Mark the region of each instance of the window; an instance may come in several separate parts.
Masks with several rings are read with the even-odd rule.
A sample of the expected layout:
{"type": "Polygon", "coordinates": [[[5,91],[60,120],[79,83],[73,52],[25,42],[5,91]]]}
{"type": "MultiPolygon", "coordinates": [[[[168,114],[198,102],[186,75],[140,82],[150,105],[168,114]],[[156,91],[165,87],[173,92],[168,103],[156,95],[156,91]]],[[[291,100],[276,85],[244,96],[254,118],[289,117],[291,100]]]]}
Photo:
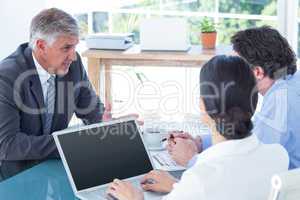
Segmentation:
{"type": "Polygon", "coordinates": [[[269,25],[275,28],[277,27],[277,0],[219,0],[219,17],[220,15],[219,22],[220,26],[219,27],[220,32],[219,37],[219,43],[223,43],[228,44],[230,41],[230,36],[233,35],[235,31],[247,28],[265,25],[269,25]]]}
{"type": "Polygon", "coordinates": [[[88,15],[86,14],[74,14],[74,16],[77,20],[78,26],[79,24],[80,32],[80,39],[83,40],[84,40],[84,39],[88,32],[88,15]]]}
{"type": "Polygon", "coordinates": [[[97,10],[95,5],[95,10],[90,10],[90,16],[92,16],[92,21],[90,25],[87,20],[84,21],[76,15],[75,16],[80,22],[80,24],[83,30],[81,32],[85,34],[90,33],[86,30],[92,30],[91,32],[134,32],[137,43],[139,40],[139,23],[141,19],[160,16],[163,17],[181,17],[186,18],[190,26],[190,39],[192,44],[199,44],[198,34],[199,36],[199,21],[204,16],[210,16],[219,24],[218,29],[218,43],[229,44],[229,36],[233,34],[236,30],[255,26],[266,25],[277,27],[277,0],[160,0],[147,0],[139,1],[117,1],[120,3],[111,10],[97,10]],[[92,26],[92,28],[87,28],[88,26],[92,26]]]}
{"type": "Polygon", "coordinates": [[[95,33],[104,32],[108,32],[109,30],[109,26],[108,22],[109,16],[107,12],[94,12],[92,13],[93,17],[93,21],[92,19],[93,26],[92,24],[93,28],[93,32],[95,33]]]}
{"type": "Polygon", "coordinates": [[[220,0],[219,3],[219,11],[223,13],[245,14],[258,15],[269,15],[276,16],[277,12],[276,7],[277,1],[275,0],[220,0]]]}

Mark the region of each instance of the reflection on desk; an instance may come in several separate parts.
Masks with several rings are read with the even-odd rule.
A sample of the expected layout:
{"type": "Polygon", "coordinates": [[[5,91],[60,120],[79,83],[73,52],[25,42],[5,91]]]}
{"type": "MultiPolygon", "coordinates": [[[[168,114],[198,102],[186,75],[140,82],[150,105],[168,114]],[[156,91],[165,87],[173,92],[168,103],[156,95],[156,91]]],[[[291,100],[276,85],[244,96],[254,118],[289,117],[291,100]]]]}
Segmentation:
{"type": "Polygon", "coordinates": [[[77,199],[74,195],[70,185],[66,174],[62,164],[60,160],[50,160],[43,163],[25,171],[19,174],[0,183],[0,195],[1,199],[14,200],[19,200],[23,199],[30,200],[69,200],[77,199]]]}
{"type": "MultiPolygon", "coordinates": [[[[10,200],[20,200],[24,199],[29,200],[75,200],[79,199],[75,197],[68,179],[65,170],[61,161],[59,160],[48,160],[34,167],[23,172],[0,183],[0,195],[1,199],[10,200]]],[[[183,171],[175,171],[170,173],[177,178],[181,176],[183,171]]]]}

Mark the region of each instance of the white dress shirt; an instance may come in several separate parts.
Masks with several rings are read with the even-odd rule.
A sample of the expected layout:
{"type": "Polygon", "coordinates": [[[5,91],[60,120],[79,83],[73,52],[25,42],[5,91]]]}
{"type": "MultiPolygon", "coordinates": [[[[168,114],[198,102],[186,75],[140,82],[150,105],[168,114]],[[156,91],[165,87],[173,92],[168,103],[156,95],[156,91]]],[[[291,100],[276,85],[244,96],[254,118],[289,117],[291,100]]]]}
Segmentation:
{"type": "Polygon", "coordinates": [[[42,88],[43,94],[44,103],[45,101],[46,103],[47,91],[49,83],[47,82],[51,75],[40,65],[34,56],[34,54],[32,54],[35,66],[36,66],[37,73],[38,73],[42,88]]]}
{"type": "Polygon", "coordinates": [[[202,153],[198,155],[195,165],[186,171],[179,182],[175,184],[172,191],[168,195],[164,196],[163,200],[267,200],[270,189],[272,175],[276,173],[288,170],[289,159],[287,153],[281,145],[277,144],[271,144],[269,145],[260,143],[257,136],[253,135],[241,140],[230,140],[215,145],[209,148],[202,153]]]}

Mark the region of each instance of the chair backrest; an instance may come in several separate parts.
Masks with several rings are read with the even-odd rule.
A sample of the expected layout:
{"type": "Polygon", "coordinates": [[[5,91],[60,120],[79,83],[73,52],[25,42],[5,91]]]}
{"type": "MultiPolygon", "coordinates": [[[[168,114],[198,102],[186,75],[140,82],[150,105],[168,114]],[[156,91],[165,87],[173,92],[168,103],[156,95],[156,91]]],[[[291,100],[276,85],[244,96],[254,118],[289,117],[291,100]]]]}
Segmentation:
{"type": "Polygon", "coordinates": [[[271,191],[268,200],[300,200],[300,168],[298,169],[292,170],[276,175],[275,174],[272,178],[271,185],[271,191]]]}

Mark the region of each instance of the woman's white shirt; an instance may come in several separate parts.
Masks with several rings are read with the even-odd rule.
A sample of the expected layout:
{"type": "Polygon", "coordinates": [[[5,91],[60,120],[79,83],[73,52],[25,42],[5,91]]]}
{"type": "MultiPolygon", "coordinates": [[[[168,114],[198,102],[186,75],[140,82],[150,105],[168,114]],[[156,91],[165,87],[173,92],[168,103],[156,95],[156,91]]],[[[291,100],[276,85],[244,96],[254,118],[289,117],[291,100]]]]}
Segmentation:
{"type": "Polygon", "coordinates": [[[168,195],[164,196],[163,200],[222,200],[266,200],[268,196],[270,189],[271,178],[273,174],[288,170],[289,161],[287,152],[280,144],[261,144],[254,134],[244,139],[226,141],[215,145],[198,155],[196,163],[193,167],[184,172],[180,181],[174,185],[173,190],[168,195]]]}

